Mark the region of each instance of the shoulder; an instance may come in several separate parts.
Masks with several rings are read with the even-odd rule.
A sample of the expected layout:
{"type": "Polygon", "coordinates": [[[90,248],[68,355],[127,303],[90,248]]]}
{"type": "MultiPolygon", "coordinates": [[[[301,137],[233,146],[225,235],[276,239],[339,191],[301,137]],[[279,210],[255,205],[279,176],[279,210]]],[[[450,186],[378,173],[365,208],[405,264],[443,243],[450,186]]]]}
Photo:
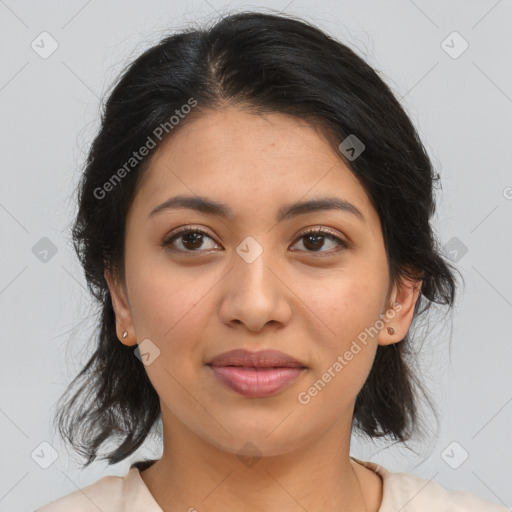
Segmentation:
{"type": "Polygon", "coordinates": [[[393,512],[399,510],[405,512],[509,512],[508,508],[485,500],[474,494],[466,491],[447,489],[433,481],[410,474],[397,472],[391,472],[375,463],[355,460],[380,475],[383,482],[382,504],[378,512],[393,512]]]}
{"type": "Polygon", "coordinates": [[[123,493],[124,479],[120,477],[110,476],[106,476],[92,484],[57,499],[37,509],[35,512],[71,512],[96,512],[103,509],[115,511],[120,510],[120,505],[123,493]]]}
{"type": "Polygon", "coordinates": [[[162,512],[154,501],[149,491],[140,477],[139,468],[133,464],[125,476],[105,476],[94,483],[55,500],[39,508],[34,512],[97,512],[101,510],[112,512],[125,512],[142,510],[149,512],[162,512]]]}

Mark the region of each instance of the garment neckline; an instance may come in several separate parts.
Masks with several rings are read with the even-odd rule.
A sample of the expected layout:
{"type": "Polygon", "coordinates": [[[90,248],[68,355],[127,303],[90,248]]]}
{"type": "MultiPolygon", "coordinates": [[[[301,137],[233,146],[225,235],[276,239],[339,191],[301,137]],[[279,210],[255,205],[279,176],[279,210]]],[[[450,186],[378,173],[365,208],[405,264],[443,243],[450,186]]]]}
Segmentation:
{"type": "MultiPolygon", "coordinates": [[[[148,459],[136,462],[131,465],[127,476],[137,481],[137,485],[143,490],[145,503],[150,502],[155,509],[154,512],[163,512],[148,488],[141,475],[141,472],[153,465],[158,459],[148,459]]],[[[380,477],[382,481],[382,496],[381,503],[377,512],[386,512],[389,508],[387,505],[388,497],[388,479],[390,472],[378,464],[368,461],[363,461],[354,457],[350,456],[350,459],[372,471],[380,477]]]]}

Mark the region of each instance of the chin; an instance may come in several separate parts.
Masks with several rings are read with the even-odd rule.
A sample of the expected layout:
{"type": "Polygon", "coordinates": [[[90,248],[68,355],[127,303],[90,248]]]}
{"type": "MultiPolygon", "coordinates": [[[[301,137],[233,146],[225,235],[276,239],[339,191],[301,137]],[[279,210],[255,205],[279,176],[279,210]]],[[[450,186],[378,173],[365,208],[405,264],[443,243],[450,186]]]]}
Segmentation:
{"type": "MultiPolygon", "coordinates": [[[[307,443],[307,437],[316,438],[319,433],[313,433],[309,436],[291,438],[290,434],[291,430],[289,425],[286,427],[278,427],[274,430],[266,428],[262,429],[250,428],[231,428],[226,425],[227,429],[233,436],[226,435],[221,439],[209,437],[206,441],[223,451],[237,456],[242,459],[257,459],[263,457],[271,457],[289,454],[302,447],[307,443]]],[[[296,429],[293,429],[294,436],[298,436],[299,434],[296,429]]]]}

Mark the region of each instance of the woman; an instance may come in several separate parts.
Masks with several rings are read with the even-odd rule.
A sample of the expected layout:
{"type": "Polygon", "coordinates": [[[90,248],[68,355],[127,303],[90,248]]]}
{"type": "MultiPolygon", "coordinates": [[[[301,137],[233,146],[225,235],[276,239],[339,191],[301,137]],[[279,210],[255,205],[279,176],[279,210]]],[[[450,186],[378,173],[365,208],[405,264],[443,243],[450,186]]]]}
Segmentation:
{"type": "Polygon", "coordinates": [[[109,476],[40,508],[40,512],[224,510],[264,511],[500,511],[505,509],[467,492],[449,490],[416,476],[398,473],[349,456],[352,428],[373,438],[387,437],[404,443],[419,430],[418,401],[421,390],[409,352],[411,323],[434,303],[453,306],[455,295],[454,269],[442,258],[429,221],[434,211],[433,187],[438,178],[412,124],[384,81],[354,52],[307,23],[291,17],[257,13],[241,13],[225,17],[210,29],[188,31],[165,38],[131,64],[109,97],[99,133],[92,145],[80,188],[78,215],[72,232],[90,289],[101,307],[97,350],[74,382],[78,389],[58,411],[60,433],[90,462],[103,457],[113,464],[130,457],[162,418],[164,452],[160,459],[134,463],[124,477],[109,476]],[[101,455],[99,447],[112,437],[120,438],[117,448],[101,455]]]}

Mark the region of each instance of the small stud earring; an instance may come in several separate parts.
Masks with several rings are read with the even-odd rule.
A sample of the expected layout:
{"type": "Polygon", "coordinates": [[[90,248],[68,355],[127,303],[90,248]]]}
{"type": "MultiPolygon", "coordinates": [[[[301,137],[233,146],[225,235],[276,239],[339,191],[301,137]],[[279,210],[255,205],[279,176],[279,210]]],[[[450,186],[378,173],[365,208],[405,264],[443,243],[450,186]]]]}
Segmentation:
{"type": "Polygon", "coordinates": [[[388,327],[387,330],[388,334],[392,335],[396,332],[395,331],[392,327],[388,327]]]}
{"type": "Polygon", "coordinates": [[[128,336],[128,332],[126,331],[124,331],[122,335],[123,340],[124,339],[128,336]]]}

